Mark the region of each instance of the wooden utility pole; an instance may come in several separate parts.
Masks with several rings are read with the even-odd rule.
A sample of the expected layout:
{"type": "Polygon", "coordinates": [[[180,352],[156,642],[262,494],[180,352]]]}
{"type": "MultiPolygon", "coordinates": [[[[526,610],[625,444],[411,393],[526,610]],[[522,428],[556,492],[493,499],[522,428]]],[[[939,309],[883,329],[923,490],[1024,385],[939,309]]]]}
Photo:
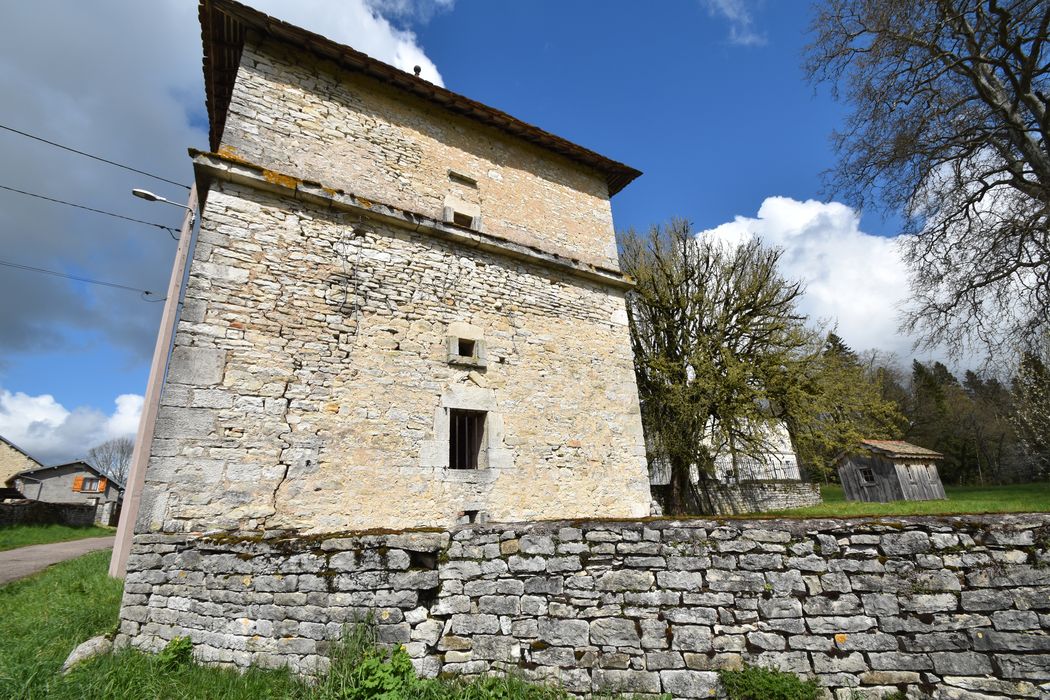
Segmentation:
{"type": "Polygon", "coordinates": [[[196,185],[192,185],[187,203],[188,208],[184,217],[154,352],[143,406],[131,460],[115,542],[109,568],[109,576],[123,578],[126,572],[126,565],[132,543],[159,406],[160,398],[170,352],[182,289],[185,270],[189,255],[197,205],[196,185]]]}

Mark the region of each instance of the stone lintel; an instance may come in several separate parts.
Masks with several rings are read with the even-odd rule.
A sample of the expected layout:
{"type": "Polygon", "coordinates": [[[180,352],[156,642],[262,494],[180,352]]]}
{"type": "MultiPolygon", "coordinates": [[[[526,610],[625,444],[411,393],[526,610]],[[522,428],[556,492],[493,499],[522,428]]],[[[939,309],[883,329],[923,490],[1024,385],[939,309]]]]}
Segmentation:
{"type": "Polygon", "coordinates": [[[317,183],[267,169],[243,159],[225,154],[189,149],[202,198],[206,199],[208,181],[217,180],[235,183],[339,211],[351,212],[459,245],[518,260],[625,291],[635,286],[632,279],[617,271],[593,265],[494,236],[457,227],[418,213],[367,199],[317,183]]]}

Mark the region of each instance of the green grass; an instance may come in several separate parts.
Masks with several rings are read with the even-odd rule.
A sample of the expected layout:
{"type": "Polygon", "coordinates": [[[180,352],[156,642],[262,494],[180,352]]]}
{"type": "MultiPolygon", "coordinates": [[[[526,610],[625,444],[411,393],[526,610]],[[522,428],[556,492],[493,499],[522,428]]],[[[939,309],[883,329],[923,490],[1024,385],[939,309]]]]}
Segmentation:
{"type": "Polygon", "coordinates": [[[84,527],[72,527],[64,525],[54,524],[50,525],[22,525],[0,528],[0,551],[8,550],[30,545],[43,544],[81,539],[85,538],[111,536],[115,534],[115,529],[94,526],[84,527]]]}
{"type": "Polygon", "coordinates": [[[820,487],[824,504],[805,508],[766,513],[762,515],[781,515],[795,517],[883,516],[965,514],[1023,512],[1050,512],[1050,482],[994,486],[945,486],[948,499],[929,501],[898,501],[887,503],[868,503],[846,501],[840,485],[827,485],[820,487]]]}
{"type": "Polygon", "coordinates": [[[332,673],[310,686],[286,671],[252,669],[244,673],[194,664],[185,659],[188,648],[170,644],[165,653],[151,655],[129,650],[95,658],[79,665],[67,676],[60,675],[61,666],[71,650],[85,639],[115,630],[123,583],[107,576],[108,550],[58,564],[32,577],[0,587],[0,685],[0,698],[15,700],[113,700],[181,700],[185,698],[231,700],[569,700],[569,696],[558,689],[527,683],[513,676],[485,678],[469,682],[450,680],[418,680],[403,652],[391,654],[378,651],[358,626],[333,655],[332,673]]]}

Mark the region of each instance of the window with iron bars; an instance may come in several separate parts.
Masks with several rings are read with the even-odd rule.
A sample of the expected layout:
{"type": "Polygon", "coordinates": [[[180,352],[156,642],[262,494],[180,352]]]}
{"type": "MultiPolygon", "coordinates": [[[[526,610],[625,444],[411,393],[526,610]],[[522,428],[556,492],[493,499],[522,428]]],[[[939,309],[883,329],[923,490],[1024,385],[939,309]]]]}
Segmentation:
{"type": "Polygon", "coordinates": [[[484,468],[484,453],[486,418],[486,412],[460,409],[449,409],[449,468],[454,469],[475,469],[484,468]]]}

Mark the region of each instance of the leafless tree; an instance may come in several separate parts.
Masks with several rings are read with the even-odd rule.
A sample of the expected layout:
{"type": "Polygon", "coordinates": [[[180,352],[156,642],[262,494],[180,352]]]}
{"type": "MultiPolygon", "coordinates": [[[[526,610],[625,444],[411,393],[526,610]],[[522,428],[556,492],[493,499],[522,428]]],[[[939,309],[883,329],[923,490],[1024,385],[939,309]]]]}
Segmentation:
{"type": "Polygon", "coordinates": [[[125,485],[132,455],[134,444],[130,438],[124,437],[109,440],[89,449],[87,460],[94,467],[111,479],[116,480],[120,485],[125,485]]]}
{"type": "Polygon", "coordinates": [[[842,130],[833,137],[841,161],[829,178],[830,190],[860,208],[873,203],[903,214],[903,255],[911,270],[912,303],[905,312],[904,328],[917,334],[923,347],[945,344],[956,353],[991,347],[1005,339],[1013,343],[1035,342],[1050,325],[1050,156],[1047,137],[1050,130],[1050,4],[1044,0],[818,0],[804,66],[812,81],[832,83],[836,96],[844,97],[853,109],[842,130]]]}

